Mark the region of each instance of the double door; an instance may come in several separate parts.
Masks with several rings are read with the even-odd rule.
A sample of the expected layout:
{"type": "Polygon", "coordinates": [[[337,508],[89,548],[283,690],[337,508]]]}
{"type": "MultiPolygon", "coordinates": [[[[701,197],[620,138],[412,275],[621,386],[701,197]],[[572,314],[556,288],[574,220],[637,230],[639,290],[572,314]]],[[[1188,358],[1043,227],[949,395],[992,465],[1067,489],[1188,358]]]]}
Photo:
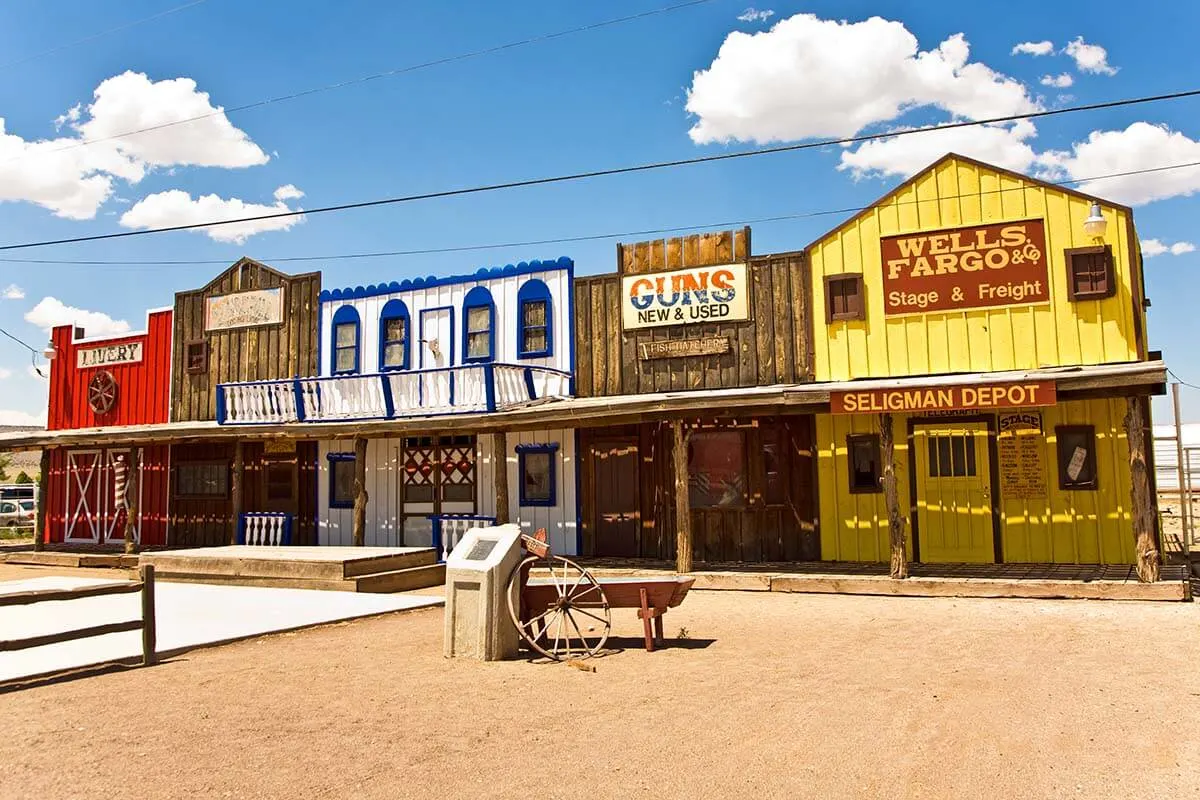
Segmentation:
{"type": "Polygon", "coordinates": [[[400,465],[399,496],[401,541],[396,544],[404,546],[430,546],[432,542],[432,515],[476,514],[477,483],[478,479],[476,438],[471,435],[409,437],[404,438],[396,456],[400,465]]]}
{"type": "Polygon", "coordinates": [[[137,505],[139,512],[134,521],[134,537],[140,538],[141,475],[132,475],[130,467],[133,452],[129,449],[69,450],[66,455],[66,484],[64,496],[65,542],[100,544],[124,539],[126,510],[117,497],[118,472],[123,468],[125,472],[126,491],[134,491],[139,495],[137,505]]]}

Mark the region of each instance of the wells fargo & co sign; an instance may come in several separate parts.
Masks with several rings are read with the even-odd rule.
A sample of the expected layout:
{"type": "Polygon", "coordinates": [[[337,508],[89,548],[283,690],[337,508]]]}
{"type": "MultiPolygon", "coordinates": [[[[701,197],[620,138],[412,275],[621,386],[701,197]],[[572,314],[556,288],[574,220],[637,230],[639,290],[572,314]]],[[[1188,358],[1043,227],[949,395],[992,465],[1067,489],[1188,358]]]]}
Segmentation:
{"type": "Polygon", "coordinates": [[[691,268],[669,272],[627,276],[622,278],[622,322],[625,330],[674,325],[743,321],[749,318],[748,287],[745,263],[691,268]]]}
{"type": "Polygon", "coordinates": [[[905,314],[1042,303],[1050,300],[1044,227],[1043,220],[1023,221],[886,237],[881,238],[885,316],[905,314]]]}
{"type": "Polygon", "coordinates": [[[1023,383],[872,390],[852,392],[832,392],[830,400],[832,413],[932,412],[950,410],[987,410],[999,408],[1048,406],[1056,404],[1056,387],[1053,381],[1023,383]]]}

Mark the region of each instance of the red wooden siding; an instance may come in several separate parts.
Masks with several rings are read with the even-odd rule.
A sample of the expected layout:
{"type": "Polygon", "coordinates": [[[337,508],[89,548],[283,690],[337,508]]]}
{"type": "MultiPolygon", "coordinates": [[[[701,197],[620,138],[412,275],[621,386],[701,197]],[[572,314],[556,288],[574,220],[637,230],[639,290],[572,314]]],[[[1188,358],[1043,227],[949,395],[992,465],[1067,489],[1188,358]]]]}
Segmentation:
{"type": "MultiPolygon", "coordinates": [[[[47,542],[66,542],[68,519],[77,512],[81,485],[88,486],[88,507],[79,514],[78,530],[86,530],[85,516],[93,525],[99,520],[106,529],[115,512],[112,499],[112,476],[107,449],[59,449],[50,451],[50,467],[44,484],[46,517],[43,535],[47,542]],[[68,453],[94,453],[102,466],[88,479],[86,472],[73,476],[68,470],[68,453]],[[99,504],[102,489],[106,490],[103,504],[99,504]]],[[[141,544],[144,548],[166,545],[168,510],[169,446],[155,445],[141,448],[142,465],[140,497],[141,544]]],[[[124,530],[120,523],[113,525],[112,536],[101,536],[97,544],[111,543],[123,540],[124,530]]],[[[128,453],[128,448],[113,448],[112,452],[128,453]]],[[[81,456],[80,461],[90,458],[81,456]]]]}
{"type": "Polygon", "coordinates": [[[73,326],[59,326],[52,331],[52,339],[57,355],[51,366],[48,419],[48,429],[52,430],[159,423],[168,422],[172,328],[172,310],[149,313],[146,332],[101,339],[75,341],[73,326]],[[144,355],[139,363],[106,365],[101,367],[77,368],[77,352],[82,349],[141,342],[144,355]],[[95,414],[88,402],[88,382],[101,368],[111,373],[119,387],[113,411],[101,416],[95,414]]]}

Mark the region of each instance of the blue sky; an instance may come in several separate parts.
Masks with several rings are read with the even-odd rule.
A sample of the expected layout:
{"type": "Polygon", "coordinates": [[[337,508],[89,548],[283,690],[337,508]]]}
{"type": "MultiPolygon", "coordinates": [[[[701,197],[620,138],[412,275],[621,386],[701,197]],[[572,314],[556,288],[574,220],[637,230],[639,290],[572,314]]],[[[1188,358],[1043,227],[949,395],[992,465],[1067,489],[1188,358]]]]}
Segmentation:
{"type": "MultiPolygon", "coordinates": [[[[183,4],[184,0],[129,0],[120,4],[59,0],[8,0],[0,11],[0,244],[102,233],[199,218],[233,199],[255,204],[308,207],[745,148],[769,141],[796,141],[1200,87],[1193,37],[1200,11],[1177,4],[1168,24],[1115,3],[1010,2],[1002,5],[924,2],[769,2],[755,8],[725,0],[190,124],[194,135],[146,135],[44,155],[84,135],[125,132],[131,120],[170,120],[212,106],[227,107],[668,5],[667,0],[589,4],[554,2],[254,2],[212,0],[36,58],[27,57],[183,4]]],[[[864,205],[897,183],[931,149],[948,147],[1063,179],[1200,159],[1199,99],[1038,120],[1034,129],[1010,126],[920,145],[913,136],[871,148],[825,149],[308,218],[288,229],[259,232],[241,241],[216,241],[201,231],[39,249],[5,257],[120,260],[260,258],[445,247],[725,223],[864,205]]],[[[1152,340],[1182,379],[1200,384],[1200,317],[1192,309],[1193,274],[1200,266],[1200,233],[1194,230],[1200,169],[1128,181],[1096,183],[1090,191],[1134,203],[1138,234],[1167,248],[1146,261],[1152,340]]],[[[40,348],[47,338],[40,325],[75,315],[102,327],[109,322],[69,310],[96,312],[140,330],[147,309],[171,305],[175,291],[203,285],[221,266],[40,266],[0,263],[0,289],[14,284],[24,297],[0,300],[0,326],[40,348]]],[[[616,239],[602,241],[358,261],[276,264],[286,270],[321,269],[328,287],[470,271],[479,266],[570,255],[582,274],[613,270],[616,239]]],[[[45,382],[28,372],[29,353],[0,339],[0,423],[45,412],[45,382]]],[[[837,215],[753,225],[756,252],[799,248],[843,218],[837,215]]],[[[1200,420],[1200,391],[1185,390],[1185,417],[1200,420]]],[[[1155,418],[1168,420],[1168,406],[1159,403],[1155,418]]]]}

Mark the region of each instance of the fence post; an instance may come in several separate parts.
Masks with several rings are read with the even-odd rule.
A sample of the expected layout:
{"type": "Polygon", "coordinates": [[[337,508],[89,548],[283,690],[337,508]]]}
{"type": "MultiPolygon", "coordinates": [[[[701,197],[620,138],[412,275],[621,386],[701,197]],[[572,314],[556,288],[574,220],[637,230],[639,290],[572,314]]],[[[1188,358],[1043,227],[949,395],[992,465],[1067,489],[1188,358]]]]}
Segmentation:
{"type": "Polygon", "coordinates": [[[142,631],[143,665],[147,666],[155,664],[157,660],[156,649],[155,587],[154,565],[142,565],[139,569],[142,585],[141,595],[142,617],[143,626],[142,631]]]}

